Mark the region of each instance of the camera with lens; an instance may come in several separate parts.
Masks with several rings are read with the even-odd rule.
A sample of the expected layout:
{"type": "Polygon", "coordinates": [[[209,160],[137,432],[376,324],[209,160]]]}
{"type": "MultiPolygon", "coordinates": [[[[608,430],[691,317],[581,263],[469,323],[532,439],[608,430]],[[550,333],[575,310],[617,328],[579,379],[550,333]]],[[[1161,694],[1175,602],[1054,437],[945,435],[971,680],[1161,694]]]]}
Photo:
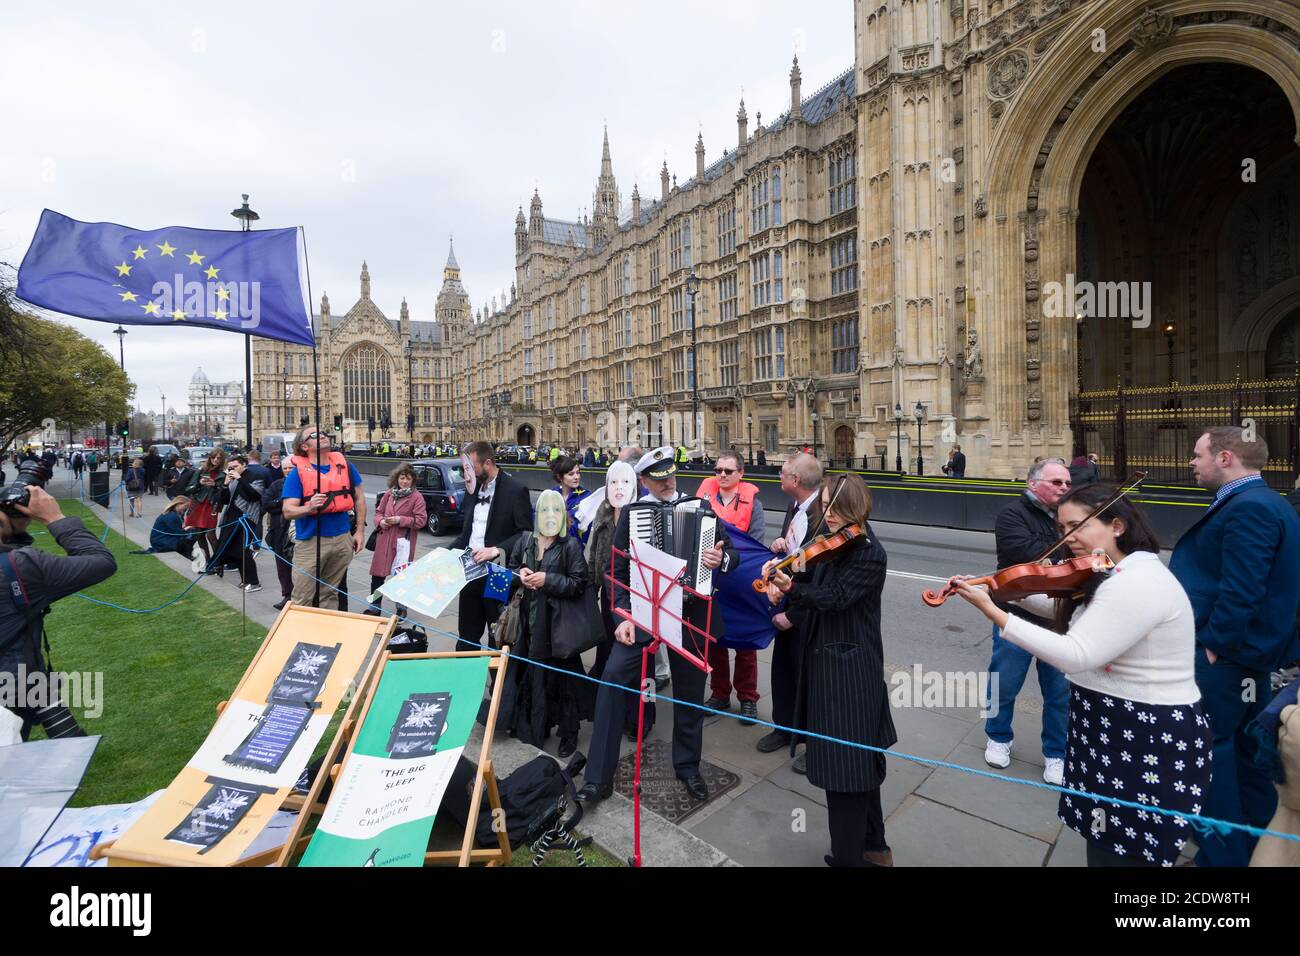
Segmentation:
{"type": "Polygon", "coordinates": [[[20,462],[17,476],[14,482],[0,489],[0,508],[11,513],[16,513],[16,506],[28,506],[30,502],[30,493],[27,486],[34,485],[43,488],[53,475],[50,470],[42,461],[30,459],[20,462]]]}

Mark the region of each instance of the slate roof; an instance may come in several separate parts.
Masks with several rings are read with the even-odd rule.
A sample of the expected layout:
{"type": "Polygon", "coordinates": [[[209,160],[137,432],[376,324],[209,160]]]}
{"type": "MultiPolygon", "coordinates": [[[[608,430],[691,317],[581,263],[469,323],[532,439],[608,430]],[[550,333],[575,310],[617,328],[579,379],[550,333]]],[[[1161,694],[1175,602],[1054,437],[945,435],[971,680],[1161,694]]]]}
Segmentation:
{"type": "Polygon", "coordinates": [[[586,226],[582,223],[547,218],[543,218],[543,240],[548,243],[557,244],[573,244],[579,247],[586,248],[586,226]]]}

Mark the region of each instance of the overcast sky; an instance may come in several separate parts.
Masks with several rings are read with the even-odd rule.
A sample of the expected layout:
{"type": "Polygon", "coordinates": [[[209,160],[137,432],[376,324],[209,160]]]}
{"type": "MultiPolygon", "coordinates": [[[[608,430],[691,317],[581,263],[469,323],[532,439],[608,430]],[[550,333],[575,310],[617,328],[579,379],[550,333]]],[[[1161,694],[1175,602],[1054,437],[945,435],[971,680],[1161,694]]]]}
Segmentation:
{"type": "MultiPolygon", "coordinates": [[[[361,260],[368,260],[375,302],[394,319],[405,296],[415,319],[432,319],[450,234],[475,309],[513,280],[513,227],[516,210],[539,188],[547,216],[572,220],[590,207],[600,159],[602,123],[608,123],[613,165],[626,210],[635,181],[645,197],[657,198],[661,162],[683,183],[693,175],[695,137],[702,129],[708,163],[736,145],[736,107],[743,91],[753,132],[760,111],[768,124],[788,108],[790,56],[798,51],[805,98],[853,64],[852,0],[786,0],[486,2],[262,3],[203,5],[64,2],[7,5],[0,102],[7,129],[0,150],[0,259],[18,267],[45,206],[84,221],[112,221],[143,229],[177,226],[228,229],[238,226],[229,214],[246,191],[265,228],[302,226],[306,229],[314,304],[325,291],[338,315],[357,301],[361,260]]],[[[243,380],[243,345],[239,335],[203,330],[133,326],[126,338],[126,366],[144,410],[159,409],[161,388],[169,406],[186,411],[189,378],[200,364],[212,381],[243,380]]],[[[117,356],[112,324],[69,320],[117,356]]]]}

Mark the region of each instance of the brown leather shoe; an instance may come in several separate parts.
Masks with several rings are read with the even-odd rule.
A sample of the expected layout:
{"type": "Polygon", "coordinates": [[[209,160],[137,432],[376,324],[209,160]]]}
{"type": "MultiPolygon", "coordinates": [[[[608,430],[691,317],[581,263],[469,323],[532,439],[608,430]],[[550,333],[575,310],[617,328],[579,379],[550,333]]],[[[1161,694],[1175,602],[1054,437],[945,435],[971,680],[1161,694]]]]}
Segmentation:
{"type": "Polygon", "coordinates": [[[878,867],[894,867],[892,850],[887,849],[882,851],[864,851],[864,859],[868,865],[878,867]]]}

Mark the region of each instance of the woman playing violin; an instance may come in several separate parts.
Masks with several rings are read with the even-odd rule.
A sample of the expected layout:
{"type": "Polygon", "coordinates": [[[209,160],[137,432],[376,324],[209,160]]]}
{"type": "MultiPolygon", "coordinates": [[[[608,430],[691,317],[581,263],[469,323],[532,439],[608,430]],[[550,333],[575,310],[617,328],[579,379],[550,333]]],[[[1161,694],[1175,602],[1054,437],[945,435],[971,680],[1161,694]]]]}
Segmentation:
{"type": "MultiPolygon", "coordinates": [[[[817,734],[888,749],[897,741],[884,678],[880,616],[887,561],[884,549],[867,526],[871,505],[870,491],[860,477],[851,473],[826,484],[822,491],[823,525],[832,533],[857,522],[863,530],[821,562],[793,575],[773,570],[778,558],[763,567],[771,576],[767,592],[773,605],[788,597],[787,616],[804,637],[793,725],[817,734]]],[[[832,853],[825,858],[831,866],[892,866],[892,854],[885,840],[880,788],[887,772],[884,754],[812,737],[807,739],[806,762],[808,781],[826,790],[832,853]]]]}
{"type": "MultiPolygon", "coordinates": [[[[988,592],[957,577],[958,593],[1000,628],[1003,637],[1064,672],[1070,684],[1064,787],[1187,813],[1201,813],[1211,775],[1211,735],[1194,678],[1195,629],[1192,609],[1185,591],[1160,560],[1158,540],[1142,513],[1122,495],[1088,521],[1088,515],[1114,495],[1114,487],[1089,483],[1070,492],[1057,505],[1057,520],[1067,546],[1076,557],[1102,550],[1116,565],[1112,572],[1092,575],[1076,597],[1054,599],[1035,594],[1016,603],[1024,610],[1055,622],[1055,631],[998,609],[988,592]]],[[[1062,793],[1057,815],[1086,840],[1088,866],[1172,866],[1191,831],[1184,819],[1062,793]]]]}

